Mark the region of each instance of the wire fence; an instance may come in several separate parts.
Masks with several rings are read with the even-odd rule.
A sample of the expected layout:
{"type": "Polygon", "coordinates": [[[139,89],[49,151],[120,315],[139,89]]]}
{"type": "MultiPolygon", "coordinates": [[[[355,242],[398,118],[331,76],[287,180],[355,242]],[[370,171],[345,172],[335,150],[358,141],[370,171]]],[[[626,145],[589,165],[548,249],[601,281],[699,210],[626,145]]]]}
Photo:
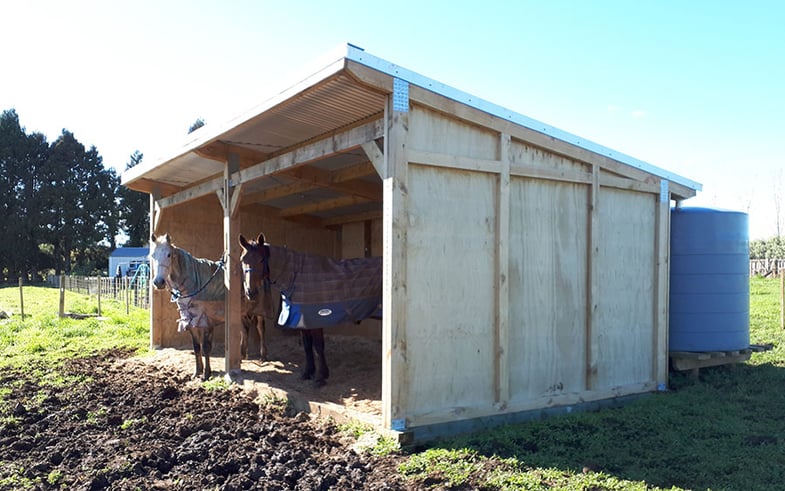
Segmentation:
{"type": "Polygon", "coordinates": [[[749,272],[750,276],[775,277],[779,276],[785,269],[785,259],[750,259],[750,268],[749,272]]]}
{"type": "Polygon", "coordinates": [[[150,291],[148,275],[144,274],[138,274],[132,277],[96,277],[65,275],[58,276],[49,274],[47,281],[50,286],[61,287],[70,292],[93,295],[106,299],[112,299],[126,303],[126,305],[146,309],[150,309],[150,291]]]}

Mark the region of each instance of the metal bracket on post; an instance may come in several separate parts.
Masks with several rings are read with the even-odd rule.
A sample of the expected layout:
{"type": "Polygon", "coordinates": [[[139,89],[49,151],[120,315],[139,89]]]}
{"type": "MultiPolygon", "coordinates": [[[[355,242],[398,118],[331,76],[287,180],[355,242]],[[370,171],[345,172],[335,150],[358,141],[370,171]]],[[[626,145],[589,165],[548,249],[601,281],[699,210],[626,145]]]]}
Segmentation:
{"type": "Polygon", "coordinates": [[[393,78],[393,100],[392,102],[394,111],[403,112],[409,112],[409,82],[397,78],[393,78]]]}

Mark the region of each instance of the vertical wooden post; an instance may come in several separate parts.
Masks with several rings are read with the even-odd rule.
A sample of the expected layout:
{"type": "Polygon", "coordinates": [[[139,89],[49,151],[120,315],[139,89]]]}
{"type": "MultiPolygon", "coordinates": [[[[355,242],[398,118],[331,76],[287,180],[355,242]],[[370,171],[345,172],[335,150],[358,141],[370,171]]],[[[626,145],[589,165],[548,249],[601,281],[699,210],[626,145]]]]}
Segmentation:
{"type": "Polygon", "coordinates": [[[65,288],[65,278],[63,274],[61,274],[59,280],[59,318],[64,318],[64,310],[65,288]]]}
{"type": "Polygon", "coordinates": [[[23,278],[20,276],[18,279],[19,288],[20,300],[20,307],[21,319],[24,321],[25,316],[24,309],[23,286],[23,278]]]}
{"type": "Polygon", "coordinates": [[[408,83],[399,79],[394,79],[392,94],[388,95],[385,113],[383,196],[383,295],[382,346],[383,356],[382,379],[382,420],[386,428],[401,431],[406,429],[407,394],[410,377],[408,372],[406,340],[407,317],[406,304],[407,294],[406,279],[407,263],[406,259],[407,237],[408,164],[407,147],[409,120],[409,106],[408,83]]]}
{"type": "MultiPolygon", "coordinates": [[[[160,317],[163,310],[161,296],[154,293],[154,286],[152,281],[148,281],[149,314],[150,334],[150,349],[159,349],[163,344],[163,330],[161,326],[160,317]]],[[[149,199],[149,224],[151,235],[156,234],[161,220],[162,210],[158,205],[156,200],[161,197],[159,189],[154,188],[149,199]]],[[[155,272],[151,272],[151,276],[155,276],[155,272]]]]}
{"type": "Polygon", "coordinates": [[[510,202],[510,154],[511,138],[509,134],[500,134],[499,159],[501,163],[501,171],[498,178],[497,197],[496,239],[497,243],[495,259],[496,293],[496,307],[494,336],[495,346],[495,368],[494,372],[495,402],[498,407],[505,407],[510,397],[509,348],[509,285],[508,281],[509,269],[510,202]]]}
{"type": "Polygon", "coordinates": [[[654,307],[653,330],[652,377],[657,383],[658,391],[667,389],[669,352],[668,348],[668,311],[670,272],[669,268],[670,238],[670,193],[668,180],[662,179],[661,184],[661,189],[655,205],[655,240],[654,249],[655,253],[654,274],[654,307]]]}
{"type": "Polygon", "coordinates": [[[225,262],[224,269],[224,280],[226,289],[225,306],[225,369],[227,377],[231,379],[240,374],[242,357],[240,342],[240,333],[242,328],[241,299],[241,279],[239,264],[240,247],[237,238],[239,231],[239,205],[241,189],[239,185],[235,186],[231,181],[232,174],[240,170],[240,160],[238,154],[230,153],[228,157],[224,171],[224,186],[222,191],[219,195],[224,213],[223,225],[225,262]]]}
{"type": "Polygon", "coordinates": [[[597,272],[598,268],[599,248],[599,199],[600,187],[599,180],[600,168],[596,164],[592,166],[592,179],[588,207],[588,234],[586,303],[585,360],[586,371],[585,376],[585,390],[592,390],[596,385],[596,381],[598,376],[596,364],[599,356],[599,347],[594,336],[594,330],[597,324],[599,296],[599,276],[597,272]]]}
{"type": "Polygon", "coordinates": [[[785,329],[785,269],[781,269],[780,272],[780,329],[785,329]]]}

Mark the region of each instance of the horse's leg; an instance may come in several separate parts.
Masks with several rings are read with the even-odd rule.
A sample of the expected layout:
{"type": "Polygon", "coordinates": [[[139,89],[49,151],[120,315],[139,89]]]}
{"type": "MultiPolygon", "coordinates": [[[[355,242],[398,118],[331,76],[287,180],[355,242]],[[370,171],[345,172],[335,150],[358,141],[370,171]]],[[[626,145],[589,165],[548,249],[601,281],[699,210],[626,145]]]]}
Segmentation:
{"type": "Polygon", "coordinates": [[[313,378],[315,370],[315,366],[313,348],[313,338],[310,330],[304,329],[300,332],[306,359],[306,365],[301,377],[304,380],[309,380],[313,378]]]}
{"type": "Polygon", "coordinates": [[[204,358],[204,369],[203,380],[208,380],[212,374],[210,362],[210,359],[212,347],[212,340],[214,327],[212,325],[206,328],[205,327],[202,342],[202,350],[204,358]]]}
{"type": "Polygon", "coordinates": [[[326,360],[325,353],[325,345],[323,328],[312,330],[313,345],[319,359],[319,363],[314,384],[317,388],[326,385],[326,381],[329,376],[329,371],[326,360]]]}
{"type": "Polygon", "coordinates": [[[193,376],[195,378],[201,375],[203,371],[203,366],[201,356],[201,336],[200,334],[201,330],[197,328],[190,328],[188,330],[191,336],[195,358],[195,370],[193,376]]]}
{"type": "Polygon", "coordinates": [[[251,315],[245,314],[242,318],[241,343],[241,359],[248,359],[248,354],[249,322],[251,322],[251,315]]]}
{"type": "Polygon", "coordinates": [[[267,361],[267,348],[265,336],[265,322],[263,316],[260,315],[255,317],[257,331],[259,336],[260,350],[260,358],[262,362],[267,361]]]}

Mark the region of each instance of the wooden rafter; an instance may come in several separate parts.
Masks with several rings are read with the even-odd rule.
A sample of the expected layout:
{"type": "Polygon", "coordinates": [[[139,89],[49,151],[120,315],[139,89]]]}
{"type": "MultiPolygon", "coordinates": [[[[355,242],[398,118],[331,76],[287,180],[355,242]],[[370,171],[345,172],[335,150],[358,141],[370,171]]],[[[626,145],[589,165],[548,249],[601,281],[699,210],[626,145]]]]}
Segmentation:
{"type": "Polygon", "coordinates": [[[368,202],[368,199],[360,198],[353,196],[346,196],[323,201],[310,203],[282,210],[278,215],[282,217],[291,217],[297,215],[303,215],[311,213],[320,212],[334,209],[368,202]]]}

